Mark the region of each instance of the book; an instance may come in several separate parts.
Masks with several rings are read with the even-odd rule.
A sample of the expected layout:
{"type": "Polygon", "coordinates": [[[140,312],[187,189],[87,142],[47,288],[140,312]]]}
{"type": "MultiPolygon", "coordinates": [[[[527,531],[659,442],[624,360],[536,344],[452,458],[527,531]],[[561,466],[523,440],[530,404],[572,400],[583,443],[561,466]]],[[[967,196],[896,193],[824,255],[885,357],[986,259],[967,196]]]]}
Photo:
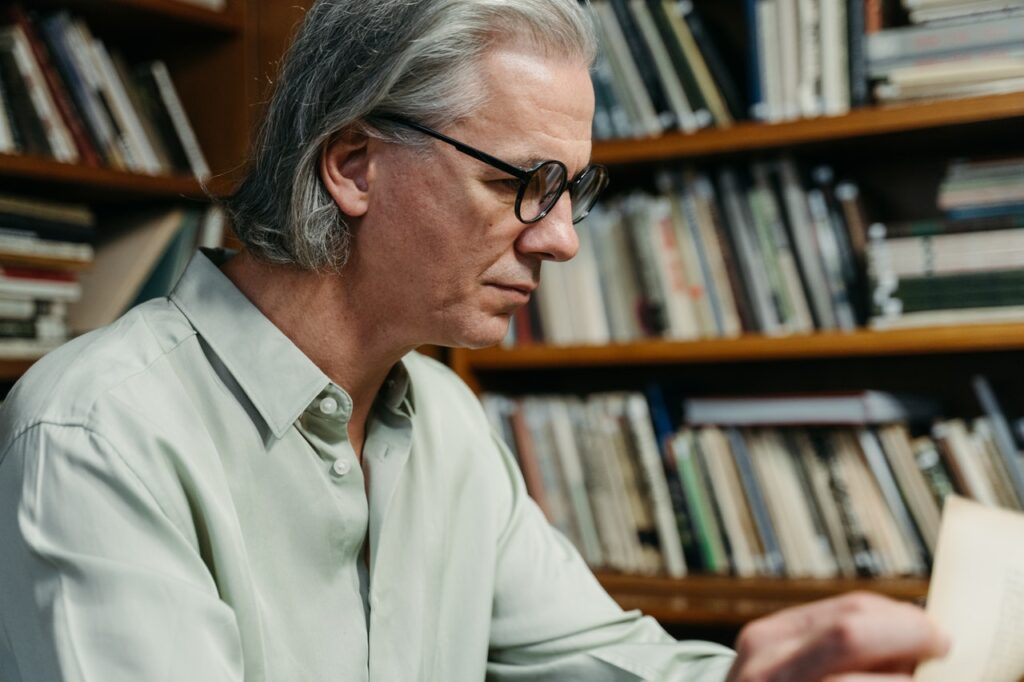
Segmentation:
{"type": "Polygon", "coordinates": [[[950,496],[944,507],[937,554],[927,597],[927,614],[952,638],[953,646],[946,658],[926,662],[916,670],[915,682],[978,682],[1015,681],[1024,677],[1024,650],[1018,645],[1024,635],[1020,624],[1024,622],[1024,555],[1018,539],[1024,531],[1024,514],[989,508],[957,496],[950,496]]]}
{"type": "Polygon", "coordinates": [[[83,299],[69,310],[71,327],[77,332],[84,332],[110,323],[126,311],[180,229],[184,216],[183,209],[156,209],[124,214],[104,227],[105,239],[97,245],[94,268],[81,274],[83,299]]]}
{"type": "Polygon", "coordinates": [[[976,375],[971,382],[978,401],[988,418],[991,425],[998,454],[1005,466],[1005,471],[1012,486],[1018,507],[1024,503],[1024,462],[1022,458],[1008,421],[1001,407],[989,380],[984,375],[976,375]]]}
{"type": "Polygon", "coordinates": [[[161,61],[155,61],[148,64],[148,69],[156,85],[163,105],[166,109],[178,138],[186,154],[192,171],[195,177],[200,180],[205,180],[210,177],[211,171],[191,123],[181,102],[167,66],[161,61]]]}
{"type": "Polygon", "coordinates": [[[804,425],[867,424],[881,424],[908,421],[922,421],[936,416],[939,412],[938,406],[932,401],[918,397],[900,396],[878,391],[863,391],[850,393],[728,398],[692,398],[684,402],[685,421],[692,425],[708,424],[746,426],[796,424],[804,425]]]}

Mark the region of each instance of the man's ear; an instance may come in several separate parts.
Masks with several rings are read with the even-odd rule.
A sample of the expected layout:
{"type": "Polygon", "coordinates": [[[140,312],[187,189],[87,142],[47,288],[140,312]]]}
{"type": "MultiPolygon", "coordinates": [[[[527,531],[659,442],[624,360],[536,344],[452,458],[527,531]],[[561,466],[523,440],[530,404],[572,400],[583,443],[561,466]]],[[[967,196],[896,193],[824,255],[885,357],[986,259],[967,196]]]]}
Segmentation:
{"type": "Polygon", "coordinates": [[[350,129],[336,135],[323,150],[320,161],[320,172],[323,184],[342,212],[347,216],[354,218],[362,217],[366,213],[369,203],[369,180],[370,170],[369,137],[361,132],[350,129]]]}

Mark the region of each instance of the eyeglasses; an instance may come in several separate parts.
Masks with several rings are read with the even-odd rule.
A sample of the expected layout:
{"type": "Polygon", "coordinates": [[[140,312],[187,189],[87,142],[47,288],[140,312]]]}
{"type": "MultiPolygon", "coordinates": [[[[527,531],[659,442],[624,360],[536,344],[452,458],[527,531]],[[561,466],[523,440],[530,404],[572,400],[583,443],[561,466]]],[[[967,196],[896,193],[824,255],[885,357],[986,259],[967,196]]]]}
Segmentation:
{"type": "Polygon", "coordinates": [[[417,131],[451,145],[458,151],[511,175],[520,181],[515,206],[516,217],[525,224],[532,224],[544,218],[557,203],[564,192],[568,189],[572,206],[572,220],[574,224],[583,220],[594,206],[598,197],[608,184],[608,171],[603,165],[590,165],[583,169],[573,179],[568,179],[568,170],[564,163],[556,160],[543,161],[528,169],[518,167],[413,121],[397,116],[380,116],[379,118],[417,131]]]}

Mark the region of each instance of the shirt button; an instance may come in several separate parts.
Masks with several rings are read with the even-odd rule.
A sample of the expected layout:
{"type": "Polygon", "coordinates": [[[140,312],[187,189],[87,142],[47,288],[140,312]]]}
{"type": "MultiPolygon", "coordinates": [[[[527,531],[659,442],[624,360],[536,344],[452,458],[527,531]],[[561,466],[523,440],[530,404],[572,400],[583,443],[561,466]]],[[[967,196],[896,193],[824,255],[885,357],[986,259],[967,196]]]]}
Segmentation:
{"type": "Polygon", "coordinates": [[[332,397],[327,397],[319,402],[319,408],[322,413],[326,415],[333,415],[338,409],[338,401],[332,397]]]}
{"type": "Polygon", "coordinates": [[[351,464],[347,460],[339,459],[334,462],[332,468],[334,473],[340,476],[345,476],[351,469],[351,464]]]}

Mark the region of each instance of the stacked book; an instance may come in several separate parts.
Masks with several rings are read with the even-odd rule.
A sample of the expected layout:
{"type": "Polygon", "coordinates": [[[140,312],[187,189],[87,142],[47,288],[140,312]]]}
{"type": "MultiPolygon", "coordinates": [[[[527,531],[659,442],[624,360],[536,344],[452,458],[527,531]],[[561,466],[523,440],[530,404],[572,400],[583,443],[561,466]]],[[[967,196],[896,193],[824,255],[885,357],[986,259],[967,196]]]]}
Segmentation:
{"type": "Polygon", "coordinates": [[[872,226],[870,232],[869,260],[874,309],[873,326],[880,328],[1024,320],[1024,157],[992,161],[953,161],[940,187],[937,202],[946,215],[943,219],[914,221],[872,226]]]}
{"type": "Polygon", "coordinates": [[[90,266],[94,259],[95,217],[86,206],[60,204],[0,194],[0,358],[15,359],[38,357],[66,340],[68,336],[68,305],[80,299],[79,271],[90,266]]]}
{"type": "Polygon", "coordinates": [[[600,54],[592,74],[597,103],[594,121],[594,135],[597,139],[651,136],[677,129],[690,132],[709,126],[728,126],[743,115],[743,105],[738,89],[699,13],[690,0],[595,0],[587,5],[593,13],[601,45],[600,54]]]}
{"type": "Polygon", "coordinates": [[[93,36],[87,24],[63,11],[42,18],[25,12],[17,5],[5,5],[2,16],[8,21],[0,30],[0,151],[53,158],[63,162],[111,168],[153,175],[192,174],[201,179],[208,178],[210,171],[164,62],[154,61],[132,67],[93,36]]]}
{"type": "Polygon", "coordinates": [[[870,78],[877,81],[874,94],[882,101],[906,101],[975,96],[1024,90],[1024,0],[903,0],[913,25],[883,30],[867,37],[867,59],[870,78]]]}
{"type": "Polygon", "coordinates": [[[520,463],[527,488],[552,523],[566,535],[593,567],[633,573],[684,575],[689,572],[754,576],[819,577],[926,575],[935,552],[942,501],[953,491],[991,505],[1020,509],[1024,500],[1024,472],[1017,443],[984,378],[974,382],[987,414],[968,425],[962,420],[926,422],[936,416],[934,405],[877,392],[759,398],[686,400],[682,424],[674,426],[659,388],[649,389],[647,397],[633,393],[598,394],[585,398],[484,396],[488,414],[520,463]],[[923,435],[910,430],[923,424],[923,435]]]}
{"type": "Polygon", "coordinates": [[[519,345],[542,342],[554,345],[603,344],[656,337],[678,340],[732,337],[748,332],[778,335],[825,329],[852,330],[862,321],[862,269],[866,229],[857,186],[848,182],[835,183],[830,167],[821,166],[805,174],[789,159],[756,163],[749,168],[722,168],[713,175],[692,170],[659,175],[660,195],[634,193],[598,206],[579,228],[580,252],[571,262],[545,264],[535,300],[517,313],[506,344],[519,345]]]}

